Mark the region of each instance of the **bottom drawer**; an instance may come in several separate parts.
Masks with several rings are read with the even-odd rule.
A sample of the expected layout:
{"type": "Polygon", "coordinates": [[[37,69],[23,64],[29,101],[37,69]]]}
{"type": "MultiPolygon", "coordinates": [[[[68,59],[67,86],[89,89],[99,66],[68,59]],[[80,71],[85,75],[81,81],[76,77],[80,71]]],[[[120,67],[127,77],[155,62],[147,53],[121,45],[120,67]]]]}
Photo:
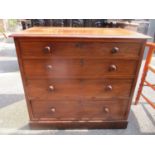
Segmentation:
{"type": "Polygon", "coordinates": [[[62,120],[66,120],[70,121],[71,120],[97,120],[124,120],[128,102],[127,100],[115,100],[113,101],[32,101],[31,104],[32,111],[33,117],[34,119],[45,120],[57,120],[55,121],[62,120]]]}

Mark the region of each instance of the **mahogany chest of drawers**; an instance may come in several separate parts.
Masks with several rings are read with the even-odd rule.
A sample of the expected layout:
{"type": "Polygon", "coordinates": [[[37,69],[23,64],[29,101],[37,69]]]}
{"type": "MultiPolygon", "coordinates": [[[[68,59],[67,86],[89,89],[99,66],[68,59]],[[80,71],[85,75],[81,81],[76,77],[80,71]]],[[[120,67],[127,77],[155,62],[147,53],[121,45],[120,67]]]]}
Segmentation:
{"type": "Polygon", "coordinates": [[[61,28],[35,27],[12,35],[14,38],[24,89],[30,118],[30,125],[36,125],[49,126],[53,128],[126,128],[128,116],[136,83],[139,70],[143,56],[144,48],[147,37],[141,34],[123,29],[93,28],[61,28]]]}

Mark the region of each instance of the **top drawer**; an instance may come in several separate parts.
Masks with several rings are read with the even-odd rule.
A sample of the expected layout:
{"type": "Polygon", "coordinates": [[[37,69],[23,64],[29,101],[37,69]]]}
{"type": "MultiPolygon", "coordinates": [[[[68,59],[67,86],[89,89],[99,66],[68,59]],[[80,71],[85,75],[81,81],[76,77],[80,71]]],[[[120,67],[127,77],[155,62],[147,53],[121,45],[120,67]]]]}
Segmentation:
{"type": "Polygon", "coordinates": [[[117,57],[126,58],[131,58],[135,59],[139,57],[140,49],[141,49],[141,45],[140,43],[130,42],[129,43],[125,42],[120,42],[112,43],[114,42],[109,43],[105,42],[56,42],[50,41],[52,42],[40,41],[34,41],[32,42],[24,41],[19,43],[22,51],[21,51],[23,59],[24,58],[50,58],[56,58],[60,57],[73,58],[90,58],[88,57],[95,58],[107,57],[114,58],[119,58],[117,57]]]}

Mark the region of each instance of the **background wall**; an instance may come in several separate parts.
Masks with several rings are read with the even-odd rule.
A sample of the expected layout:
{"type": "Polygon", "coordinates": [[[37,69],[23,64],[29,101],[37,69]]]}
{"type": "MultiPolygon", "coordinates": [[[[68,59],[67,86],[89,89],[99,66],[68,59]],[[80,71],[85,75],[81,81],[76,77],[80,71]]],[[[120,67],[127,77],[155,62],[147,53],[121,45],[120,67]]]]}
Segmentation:
{"type": "Polygon", "coordinates": [[[154,38],[155,34],[155,19],[151,19],[150,21],[150,25],[148,31],[148,35],[149,35],[153,38],[149,40],[151,41],[154,41],[155,42],[154,38]]]}

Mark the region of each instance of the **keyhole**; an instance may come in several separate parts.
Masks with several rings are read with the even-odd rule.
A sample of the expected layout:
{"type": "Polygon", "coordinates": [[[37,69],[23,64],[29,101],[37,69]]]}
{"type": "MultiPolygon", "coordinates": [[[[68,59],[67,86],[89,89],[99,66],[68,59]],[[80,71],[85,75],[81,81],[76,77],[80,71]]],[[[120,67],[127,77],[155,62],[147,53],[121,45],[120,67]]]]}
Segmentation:
{"type": "Polygon", "coordinates": [[[80,61],[80,65],[83,66],[84,64],[84,60],[82,58],[80,61]]]}
{"type": "Polygon", "coordinates": [[[81,48],[83,46],[82,43],[78,43],[77,42],[76,47],[81,48]]]}

